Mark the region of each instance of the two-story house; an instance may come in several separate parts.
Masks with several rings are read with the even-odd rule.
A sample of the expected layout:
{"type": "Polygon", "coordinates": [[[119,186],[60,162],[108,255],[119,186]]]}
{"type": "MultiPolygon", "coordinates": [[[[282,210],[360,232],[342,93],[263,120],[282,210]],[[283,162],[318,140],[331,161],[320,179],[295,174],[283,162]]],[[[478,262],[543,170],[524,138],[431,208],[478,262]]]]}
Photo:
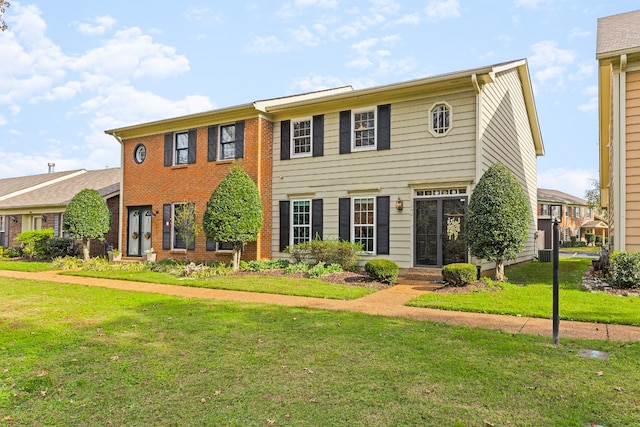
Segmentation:
{"type": "MultiPolygon", "coordinates": [[[[349,87],[275,99],[107,131],[121,142],[123,169],[121,242],[126,255],[139,256],[145,248],[154,247],[162,258],[185,252],[172,225],[172,217],[183,203],[194,203],[200,220],[208,200],[234,158],[242,158],[246,170],[259,187],[265,213],[265,223],[257,243],[246,248],[243,258],[285,258],[285,247],[317,237],[343,239],[363,244],[367,259],[375,257],[391,258],[403,268],[440,265],[469,260],[464,230],[464,215],[475,184],[489,166],[501,161],[515,174],[530,200],[532,220],[529,240],[519,260],[533,259],[536,209],[536,158],[544,152],[526,60],[501,64],[357,91],[349,87]]],[[[223,242],[213,243],[199,235],[189,256],[194,259],[224,259],[228,252],[223,242]]]]}
{"type": "Polygon", "coordinates": [[[608,226],[588,205],[586,200],[571,195],[557,190],[539,188],[537,192],[538,204],[538,249],[552,249],[552,230],[553,222],[557,219],[559,227],[559,239],[563,241],[570,241],[573,237],[578,241],[585,241],[587,234],[593,234],[599,243],[604,243],[608,235],[608,226]]]}
{"type": "Polygon", "coordinates": [[[601,205],[608,210],[609,232],[609,244],[612,250],[640,251],[640,11],[625,13],[598,19],[596,56],[599,68],[599,142],[601,205]]]}

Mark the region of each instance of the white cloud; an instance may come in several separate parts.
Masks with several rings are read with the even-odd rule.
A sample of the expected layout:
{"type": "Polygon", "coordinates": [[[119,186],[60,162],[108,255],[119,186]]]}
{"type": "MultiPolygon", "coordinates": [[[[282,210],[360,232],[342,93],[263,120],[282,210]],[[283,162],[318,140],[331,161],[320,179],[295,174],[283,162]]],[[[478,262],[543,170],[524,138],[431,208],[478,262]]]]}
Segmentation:
{"type": "Polygon", "coordinates": [[[247,47],[247,51],[250,53],[264,54],[271,53],[281,53],[290,51],[293,47],[288,46],[277,37],[275,36],[259,37],[261,36],[254,36],[253,39],[247,47]]]}
{"type": "Polygon", "coordinates": [[[514,5],[519,6],[531,9],[537,9],[539,5],[548,4],[552,3],[553,0],[515,0],[514,5]]]}
{"type": "MultiPolygon", "coordinates": [[[[347,67],[352,68],[364,69],[376,66],[376,70],[380,73],[388,73],[391,69],[391,63],[386,58],[392,55],[390,49],[401,38],[397,35],[380,38],[372,38],[366,39],[352,45],[351,47],[354,52],[354,58],[347,62],[347,67]]],[[[399,70],[406,71],[407,64],[411,62],[410,60],[401,61],[396,59],[393,64],[394,70],[399,70]]]]}
{"type": "Polygon", "coordinates": [[[296,0],[292,3],[285,3],[276,11],[276,15],[282,19],[287,20],[292,18],[305,11],[307,11],[312,8],[331,9],[336,9],[338,6],[338,0],[296,0]]]}
{"type": "Polygon", "coordinates": [[[406,24],[415,25],[419,24],[421,21],[420,15],[418,14],[407,14],[398,19],[393,22],[393,24],[398,25],[402,25],[406,24]]]}
{"type": "Polygon", "coordinates": [[[587,37],[591,35],[591,32],[583,29],[579,27],[575,27],[571,29],[570,36],[572,38],[583,38],[587,37]]]}
{"type": "Polygon", "coordinates": [[[582,104],[578,106],[578,110],[582,112],[587,112],[596,111],[598,108],[598,99],[597,97],[593,97],[589,99],[587,103],[582,104]]]}
{"type": "MultiPolygon", "coordinates": [[[[311,32],[306,26],[302,25],[296,29],[289,30],[293,37],[296,42],[308,46],[315,46],[320,45],[321,41],[320,37],[311,32]]],[[[324,29],[320,27],[316,27],[317,30],[322,31],[324,29]]]]}
{"type": "Polygon", "coordinates": [[[456,18],[460,16],[460,5],[458,0],[431,0],[425,8],[425,12],[427,16],[430,21],[439,21],[448,18],[456,18]]]}
{"type": "Polygon", "coordinates": [[[290,86],[288,93],[293,94],[305,93],[338,87],[346,86],[349,84],[336,77],[315,75],[314,74],[303,77],[299,77],[295,79],[290,86]]]}
{"type": "Polygon", "coordinates": [[[206,7],[199,7],[191,6],[186,9],[184,13],[185,18],[190,21],[194,22],[203,23],[208,23],[212,22],[221,23],[223,22],[222,18],[212,10],[206,7]]]}
{"type": "Polygon", "coordinates": [[[116,21],[112,17],[107,15],[107,16],[96,17],[94,21],[95,25],[92,25],[88,23],[78,23],[75,28],[80,32],[87,35],[99,35],[103,34],[108,30],[110,30],[116,21]]]}
{"type": "Polygon", "coordinates": [[[394,0],[371,0],[373,7],[372,9],[380,12],[387,15],[395,15],[400,11],[401,7],[399,3],[394,0]]]}
{"type": "Polygon", "coordinates": [[[14,135],[19,136],[23,135],[24,134],[20,131],[16,129],[11,129],[9,132],[14,135]]]}
{"type": "Polygon", "coordinates": [[[553,41],[543,41],[533,45],[531,48],[534,53],[528,60],[532,70],[539,69],[534,72],[534,76],[541,85],[551,87],[557,89],[564,87],[564,82],[567,75],[567,66],[572,65],[575,61],[575,53],[569,50],[564,50],[557,47],[557,43],[553,41]]]}
{"type": "Polygon", "coordinates": [[[575,169],[556,168],[538,172],[538,187],[542,188],[558,190],[583,199],[585,191],[591,186],[591,181],[598,178],[598,170],[575,169]]]}
{"type": "Polygon", "coordinates": [[[3,126],[8,124],[8,122],[4,116],[0,115],[0,126],[3,126]]]}

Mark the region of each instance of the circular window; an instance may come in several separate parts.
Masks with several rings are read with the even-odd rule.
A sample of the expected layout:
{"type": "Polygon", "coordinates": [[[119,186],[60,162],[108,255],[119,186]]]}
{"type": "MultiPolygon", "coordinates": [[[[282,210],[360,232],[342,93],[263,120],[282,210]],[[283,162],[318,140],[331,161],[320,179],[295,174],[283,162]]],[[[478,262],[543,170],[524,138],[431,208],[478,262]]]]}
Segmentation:
{"type": "Polygon", "coordinates": [[[139,144],[135,147],[134,152],[134,159],[137,164],[141,164],[145,160],[146,156],[146,148],[144,144],[139,144]]]}

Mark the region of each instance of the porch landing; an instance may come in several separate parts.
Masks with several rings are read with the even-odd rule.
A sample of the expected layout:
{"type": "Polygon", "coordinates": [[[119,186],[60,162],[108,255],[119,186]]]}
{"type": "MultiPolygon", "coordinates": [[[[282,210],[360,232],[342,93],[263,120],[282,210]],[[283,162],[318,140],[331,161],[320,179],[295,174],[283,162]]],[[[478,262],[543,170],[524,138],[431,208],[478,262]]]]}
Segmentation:
{"type": "Polygon", "coordinates": [[[410,268],[408,269],[400,269],[399,275],[396,284],[399,285],[404,285],[411,286],[420,291],[431,291],[443,287],[441,268],[410,268]]]}

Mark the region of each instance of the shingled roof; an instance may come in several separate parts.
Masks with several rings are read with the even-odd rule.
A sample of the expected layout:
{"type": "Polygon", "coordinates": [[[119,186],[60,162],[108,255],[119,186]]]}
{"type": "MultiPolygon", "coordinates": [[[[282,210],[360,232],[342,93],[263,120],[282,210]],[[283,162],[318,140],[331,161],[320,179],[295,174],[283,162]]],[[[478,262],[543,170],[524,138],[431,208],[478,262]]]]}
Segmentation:
{"type": "Polygon", "coordinates": [[[75,195],[82,190],[88,188],[97,190],[104,198],[120,190],[120,167],[101,170],[91,171],[81,170],[66,172],[52,173],[15,178],[0,179],[0,210],[7,210],[31,207],[36,208],[43,207],[66,206],[75,195]]]}
{"type": "Polygon", "coordinates": [[[616,55],[624,53],[640,52],[640,10],[609,16],[598,19],[597,37],[596,58],[616,55]]]}
{"type": "Polygon", "coordinates": [[[537,195],[538,203],[545,202],[555,202],[564,204],[579,205],[587,205],[587,201],[585,200],[557,190],[537,188],[537,195]]]}

